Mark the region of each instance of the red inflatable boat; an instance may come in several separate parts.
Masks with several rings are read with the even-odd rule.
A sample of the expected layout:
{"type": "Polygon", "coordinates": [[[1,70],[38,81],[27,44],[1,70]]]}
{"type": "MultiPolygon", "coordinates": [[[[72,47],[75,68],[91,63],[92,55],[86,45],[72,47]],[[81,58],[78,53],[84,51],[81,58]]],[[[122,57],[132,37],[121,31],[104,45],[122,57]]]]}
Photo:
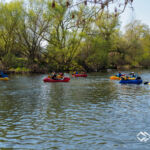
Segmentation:
{"type": "Polygon", "coordinates": [[[87,77],[87,74],[72,74],[72,77],[87,77]]]}
{"type": "Polygon", "coordinates": [[[64,77],[64,79],[61,79],[55,80],[47,77],[42,80],[45,82],[69,82],[70,80],[70,78],[68,77],[64,77]]]}

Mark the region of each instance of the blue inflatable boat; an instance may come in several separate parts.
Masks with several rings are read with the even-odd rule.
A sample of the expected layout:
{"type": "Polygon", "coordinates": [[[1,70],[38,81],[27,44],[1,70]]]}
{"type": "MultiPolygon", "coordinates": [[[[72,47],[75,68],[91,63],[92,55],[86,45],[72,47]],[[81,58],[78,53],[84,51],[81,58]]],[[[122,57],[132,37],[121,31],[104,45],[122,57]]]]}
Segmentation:
{"type": "Polygon", "coordinates": [[[132,80],[126,79],[128,80],[122,80],[118,83],[125,84],[141,84],[142,83],[142,79],[138,79],[132,80]]]}

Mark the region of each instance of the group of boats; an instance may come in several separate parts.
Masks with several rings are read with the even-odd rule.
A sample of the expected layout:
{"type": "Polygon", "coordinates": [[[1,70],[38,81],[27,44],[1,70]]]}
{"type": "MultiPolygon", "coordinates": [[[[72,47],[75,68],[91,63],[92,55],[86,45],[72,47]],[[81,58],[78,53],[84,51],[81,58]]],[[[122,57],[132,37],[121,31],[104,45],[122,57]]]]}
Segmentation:
{"type": "MultiPolygon", "coordinates": [[[[129,75],[123,74],[119,72],[118,74],[110,77],[111,80],[119,80],[119,83],[124,84],[140,84],[144,81],[140,78],[142,77],[140,77],[134,74],[136,73],[132,72],[129,75]]],[[[60,77],[53,78],[53,77],[49,75],[49,76],[44,78],[43,81],[46,82],[68,82],[70,81],[70,77],[66,77],[62,75],[62,77],[60,74],[60,77]]],[[[0,73],[0,80],[7,81],[9,80],[8,75],[4,74],[1,70],[0,73]]],[[[72,77],[87,77],[87,74],[85,73],[74,73],[73,72],[72,77]]],[[[149,82],[145,82],[144,84],[150,84],[149,82]]]]}
{"type": "MultiPolygon", "coordinates": [[[[47,77],[42,80],[45,82],[69,82],[70,80],[70,78],[68,77],[63,77],[54,79],[50,76],[47,77]]],[[[86,73],[80,74],[76,73],[78,74],[72,74],[72,77],[87,77],[87,74],[86,73]]]]}
{"type": "MultiPolygon", "coordinates": [[[[70,80],[70,78],[68,77],[66,77],[62,75],[63,76],[58,77],[59,75],[55,77],[57,78],[53,79],[49,74],[49,76],[44,78],[43,81],[46,82],[69,82],[70,80]]],[[[0,80],[4,81],[8,81],[9,79],[7,74],[4,74],[1,70],[0,72],[0,80]]],[[[81,74],[83,73],[79,74],[78,73],[76,74],[72,74],[72,77],[87,77],[87,74],[85,73],[81,74]]]]}
{"type": "MultiPolygon", "coordinates": [[[[110,77],[111,80],[120,80],[119,83],[124,84],[140,84],[144,81],[142,81],[141,77],[140,77],[134,74],[136,73],[132,72],[128,75],[124,74],[121,74],[120,71],[117,75],[113,76],[110,77]]],[[[59,79],[58,77],[58,79],[54,79],[49,76],[43,79],[44,82],[69,82],[70,80],[70,78],[68,77],[64,77],[59,79]]],[[[86,73],[80,74],[76,73],[78,74],[72,74],[72,77],[87,77],[87,74],[86,73]]],[[[146,82],[145,85],[146,83],[148,84],[150,83],[146,82]]]]}
{"type": "Polygon", "coordinates": [[[119,83],[124,84],[141,84],[143,81],[140,76],[135,75],[135,74],[136,73],[132,72],[128,75],[124,74],[121,74],[120,71],[117,75],[113,76],[110,77],[111,80],[120,80],[119,83]]]}

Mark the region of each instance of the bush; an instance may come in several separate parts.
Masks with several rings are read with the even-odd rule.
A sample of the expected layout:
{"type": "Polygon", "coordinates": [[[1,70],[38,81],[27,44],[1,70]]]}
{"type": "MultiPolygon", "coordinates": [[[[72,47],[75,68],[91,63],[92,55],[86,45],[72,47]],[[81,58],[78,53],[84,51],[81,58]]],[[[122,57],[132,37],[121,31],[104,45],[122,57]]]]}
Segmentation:
{"type": "Polygon", "coordinates": [[[11,53],[7,53],[2,59],[2,63],[6,69],[11,68],[9,67],[14,67],[16,63],[16,59],[17,59],[15,55],[11,53]]]}
{"type": "Polygon", "coordinates": [[[23,67],[22,68],[20,67],[16,68],[12,68],[8,70],[16,73],[25,73],[30,72],[30,69],[23,67]]]}

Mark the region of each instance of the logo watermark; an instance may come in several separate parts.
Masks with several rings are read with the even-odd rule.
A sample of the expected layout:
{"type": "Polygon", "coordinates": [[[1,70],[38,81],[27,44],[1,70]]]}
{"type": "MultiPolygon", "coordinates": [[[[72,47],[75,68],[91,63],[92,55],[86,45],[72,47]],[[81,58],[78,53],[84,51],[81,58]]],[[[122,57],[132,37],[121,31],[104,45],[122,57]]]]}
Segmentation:
{"type": "Polygon", "coordinates": [[[137,139],[141,142],[148,142],[146,141],[150,140],[150,134],[146,132],[139,132],[137,135],[137,139]]]}

